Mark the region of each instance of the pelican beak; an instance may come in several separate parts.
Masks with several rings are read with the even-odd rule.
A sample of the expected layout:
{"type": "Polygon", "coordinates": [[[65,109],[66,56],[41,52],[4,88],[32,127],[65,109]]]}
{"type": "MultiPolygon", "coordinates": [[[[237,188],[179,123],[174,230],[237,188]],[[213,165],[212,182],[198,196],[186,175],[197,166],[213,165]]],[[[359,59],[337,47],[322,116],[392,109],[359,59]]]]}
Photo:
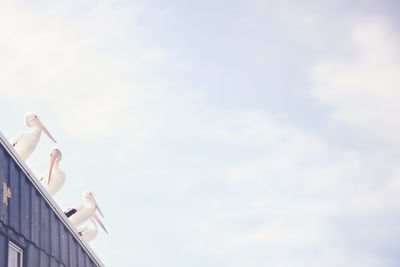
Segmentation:
{"type": "Polygon", "coordinates": [[[102,217],[104,217],[104,216],[101,211],[96,201],[95,200],[95,205],[97,210],[98,210],[102,217]]]}
{"type": "Polygon", "coordinates": [[[56,141],[48,131],[46,128],[39,119],[38,117],[36,120],[38,124],[39,127],[44,131],[46,135],[56,143],[56,141]]]}
{"type": "Polygon", "coordinates": [[[94,212],[93,217],[102,228],[108,235],[108,232],[98,217],[97,214],[95,214],[94,212]]]}
{"type": "Polygon", "coordinates": [[[48,182],[47,184],[49,185],[51,177],[53,166],[55,161],[57,157],[56,156],[52,154],[50,157],[50,166],[49,173],[48,182]]]}

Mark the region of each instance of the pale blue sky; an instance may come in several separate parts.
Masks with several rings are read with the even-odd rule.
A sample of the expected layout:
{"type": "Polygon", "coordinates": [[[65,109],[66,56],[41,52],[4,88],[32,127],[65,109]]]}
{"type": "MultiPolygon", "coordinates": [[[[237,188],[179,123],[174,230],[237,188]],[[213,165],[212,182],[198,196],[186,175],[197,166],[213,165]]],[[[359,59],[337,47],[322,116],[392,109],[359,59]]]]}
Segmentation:
{"type": "MultiPolygon", "coordinates": [[[[399,106],[400,92],[400,39],[397,1],[286,1],[67,1],[55,3],[50,1],[0,1],[0,104],[1,130],[8,139],[24,129],[23,116],[27,111],[36,111],[57,141],[64,155],[61,164],[67,174],[67,183],[55,199],[62,209],[80,203],[83,190],[92,189],[105,216],[104,222],[110,234],[101,233],[91,246],[107,266],[180,267],[213,266],[248,267],[302,267],[399,266],[400,258],[397,251],[400,244],[400,170],[398,166],[400,142],[399,106]]],[[[48,152],[53,145],[48,138],[43,138],[27,163],[38,176],[48,169],[48,152]]]]}

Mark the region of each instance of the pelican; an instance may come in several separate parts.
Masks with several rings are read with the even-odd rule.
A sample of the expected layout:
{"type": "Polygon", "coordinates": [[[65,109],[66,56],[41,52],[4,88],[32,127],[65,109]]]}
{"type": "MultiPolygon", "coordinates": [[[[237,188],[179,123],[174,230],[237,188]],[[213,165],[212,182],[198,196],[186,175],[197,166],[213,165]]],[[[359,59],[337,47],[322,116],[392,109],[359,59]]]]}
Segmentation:
{"type": "Polygon", "coordinates": [[[24,161],[31,155],[40,139],[41,134],[42,130],[44,131],[47,136],[55,142],[55,139],[51,135],[46,128],[41,122],[36,114],[32,113],[25,114],[25,122],[26,126],[34,129],[22,132],[13,138],[10,142],[16,151],[24,161]]]}
{"type": "Polygon", "coordinates": [[[94,227],[90,228],[87,226],[81,226],[77,229],[79,233],[83,238],[86,242],[90,242],[93,240],[94,240],[98,233],[98,228],[96,223],[94,219],[92,217],[88,219],[91,221],[91,222],[93,226],[94,227]]]}
{"type": "Polygon", "coordinates": [[[49,171],[48,171],[43,174],[42,175],[40,179],[41,184],[44,186],[51,196],[54,196],[61,188],[64,184],[66,179],[66,176],[63,170],[59,167],[59,163],[62,157],[62,154],[60,150],[56,147],[54,147],[50,152],[50,166],[49,171]]]}
{"type": "Polygon", "coordinates": [[[87,191],[83,193],[83,198],[85,202],[87,202],[88,206],[82,205],[81,205],[77,207],[66,209],[68,210],[64,212],[66,216],[70,219],[71,223],[76,227],[80,226],[82,224],[90,218],[93,217],[106,233],[108,233],[106,229],[98,217],[96,213],[97,209],[103,218],[104,217],[91,191],[87,191]]]}

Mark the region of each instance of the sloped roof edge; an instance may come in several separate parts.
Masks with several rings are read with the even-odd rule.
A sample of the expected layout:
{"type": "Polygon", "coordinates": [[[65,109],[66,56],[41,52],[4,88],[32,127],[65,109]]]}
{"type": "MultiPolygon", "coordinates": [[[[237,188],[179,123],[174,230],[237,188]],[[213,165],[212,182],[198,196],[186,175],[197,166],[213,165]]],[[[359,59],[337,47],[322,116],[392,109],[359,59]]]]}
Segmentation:
{"type": "Polygon", "coordinates": [[[85,240],[83,240],[75,228],[58,205],[39,181],[24,161],[20,157],[8,141],[0,131],[0,143],[14,160],[21,169],[25,174],[29,180],[49,205],[56,215],[62,222],[92,260],[100,267],[105,267],[105,266],[88,244],[85,240]]]}

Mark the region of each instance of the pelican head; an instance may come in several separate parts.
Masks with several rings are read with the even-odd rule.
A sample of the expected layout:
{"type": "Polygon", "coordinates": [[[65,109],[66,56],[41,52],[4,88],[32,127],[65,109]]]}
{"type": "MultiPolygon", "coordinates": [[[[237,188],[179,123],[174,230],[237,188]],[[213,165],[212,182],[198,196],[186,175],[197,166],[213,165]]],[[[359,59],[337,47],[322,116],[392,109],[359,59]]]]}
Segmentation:
{"type": "Polygon", "coordinates": [[[38,127],[45,132],[46,135],[55,142],[57,141],[51,136],[51,135],[44,125],[43,125],[38,116],[34,113],[30,112],[25,115],[25,124],[29,127],[38,127]]]}
{"type": "Polygon", "coordinates": [[[88,190],[89,191],[84,192],[84,200],[89,203],[94,205],[101,215],[103,217],[104,217],[95,199],[92,191],[88,190]]]}
{"type": "MultiPolygon", "coordinates": [[[[98,210],[102,217],[104,217],[93,195],[93,192],[88,190],[89,191],[84,192],[83,197],[85,201],[95,206],[96,209],[98,210]]],[[[93,217],[106,233],[108,233],[108,232],[96,214],[97,213],[93,213],[93,217]]]]}
{"type": "Polygon", "coordinates": [[[51,151],[50,152],[50,157],[54,157],[58,162],[62,157],[62,154],[59,148],[57,147],[53,147],[51,151]]]}
{"type": "Polygon", "coordinates": [[[87,191],[85,191],[83,195],[84,200],[88,202],[89,203],[94,203],[95,201],[93,194],[93,192],[89,190],[87,191]]]}
{"type": "Polygon", "coordinates": [[[59,162],[62,157],[62,154],[60,150],[56,147],[54,147],[50,152],[50,167],[49,171],[48,184],[50,184],[51,175],[55,161],[59,162]]]}
{"type": "Polygon", "coordinates": [[[38,118],[38,117],[35,113],[31,112],[25,115],[25,122],[26,126],[30,127],[34,127],[32,126],[36,125],[36,121],[38,118]]]}

